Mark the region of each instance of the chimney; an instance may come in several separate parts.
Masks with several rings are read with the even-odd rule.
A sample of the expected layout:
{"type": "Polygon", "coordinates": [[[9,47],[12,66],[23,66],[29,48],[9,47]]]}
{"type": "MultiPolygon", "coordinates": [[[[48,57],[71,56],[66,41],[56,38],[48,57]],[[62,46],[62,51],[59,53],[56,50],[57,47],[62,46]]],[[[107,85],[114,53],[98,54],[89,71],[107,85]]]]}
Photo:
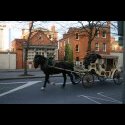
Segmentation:
{"type": "Polygon", "coordinates": [[[55,32],[55,26],[53,26],[55,25],[51,26],[51,31],[54,32],[55,32]]]}
{"type": "Polygon", "coordinates": [[[110,21],[107,21],[107,26],[110,27],[110,23],[111,25],[110,21]]]}

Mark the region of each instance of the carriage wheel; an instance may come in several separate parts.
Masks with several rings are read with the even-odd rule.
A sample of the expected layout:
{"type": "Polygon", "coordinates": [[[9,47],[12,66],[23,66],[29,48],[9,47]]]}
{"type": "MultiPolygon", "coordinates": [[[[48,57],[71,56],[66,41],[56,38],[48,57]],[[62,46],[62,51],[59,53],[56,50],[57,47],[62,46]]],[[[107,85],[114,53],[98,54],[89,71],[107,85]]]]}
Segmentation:
{"type": "Polygon", "coordinates": [[[83,76],[82,81],[82,85],[87,88],[92,87],[94,83],[94,75],[90,74],[92,73],[87,73],[83,76]]]}
{"type": "Polygon", "coordinates": [[[73,79],[72,84],[74,85],[80,83],[81,79],[81,78],[80,74],[76,73],[72,73],[73,79]]]}
{"type": "Polygon", "coordinates": [[[113,77],[114,83],[117,85],[121,85],[122,83],[122,81],[120,79],[120,72],[117,70],[116,70],[113,77]]]}

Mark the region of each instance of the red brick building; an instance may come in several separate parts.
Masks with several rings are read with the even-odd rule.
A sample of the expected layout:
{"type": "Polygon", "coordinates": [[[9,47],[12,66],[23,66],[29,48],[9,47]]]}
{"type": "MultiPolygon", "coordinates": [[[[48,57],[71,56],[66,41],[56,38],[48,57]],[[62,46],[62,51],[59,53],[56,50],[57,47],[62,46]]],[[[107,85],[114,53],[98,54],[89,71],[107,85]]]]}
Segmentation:
{"type": "MultiPolygon", "coordinates": [[[[52,28],[54,32],[46,30],[46,32],[41,29],[36,29],[32,31],[34,33],[32,33],[29,45],[28,54],[28,62],[27,66],[30,68],[33,68],[33,59],[35,54],[38,54],[43,55],[47,57],[53,55],[55,55],[55,59],[59,58],[58,57],[58,49],[57,51],[58,47],[57,36],[57,32],[56,32],[54,27],[52,27],[52,28]]],[[[23,39],[15,39],[12,41],[11,50],[14,52],[16,52],[16,67],[17,69],[21,69],[23,68],[24,60],[24,53],[25,55],[24,50],[26,45],[26,41],[28,34],[29,33],[24,33],[22,36],[23,39]]]]}
{"type": "MultiPolygon", "coordinates": [[[[64,34],[62,39],[60,40],[59,41],[59,60],[64,60],[65,52],[65,46],[67,43],[71,44],[71,45],[73,49],[74,62],[77,61],[82,62],[84,57],[85,57],[88,46],[88,38],[86,34],[86,32],[82,32],[81,29],[77,28],[73,28],[71,27],[66,34],[64,34]]],[[[91,50],[101,54],[110,54],[110,43],[111,39],[110,32],[110,28],[109,24],[107,24],[108,28],[104,28],[103,31],[98,32],[97,36],[95,38],[92,42],[91,46],[91,50]]]]}

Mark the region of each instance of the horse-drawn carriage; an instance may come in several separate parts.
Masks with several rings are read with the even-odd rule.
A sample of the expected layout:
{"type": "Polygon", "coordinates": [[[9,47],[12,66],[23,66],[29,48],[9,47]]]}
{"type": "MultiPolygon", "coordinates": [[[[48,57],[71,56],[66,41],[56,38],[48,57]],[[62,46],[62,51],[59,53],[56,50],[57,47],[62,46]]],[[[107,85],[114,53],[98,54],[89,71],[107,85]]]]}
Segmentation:
{"type": "Polygon", "coordinates": [[[121,80],[120,76],[121,70],[118,66],[118,56],[104,55],[95,54],[93,55],[94,54],[89,54],[87,58],[85,58],[83,65],[80,69],[80,67],[78,68],[77,66],[75,67],[74,68],[75,71],[78,72],[79,76],[81,76],[82,84],[85,87],[91,87],[93,85],[95,78],[99,78],[97,79],[101,82],[99,83],[104,83],[106,79],[111,79],[113,80],[115,84],[120,85],[122,83],[121,80]]]}
{"type": "Polygon", "coordinates": [[[71,81],[73,85],[80,83],[81,80],[84,87],[91,87],[93,84],[96,76],[101,83],[102,83],[108,78],[109,78],[113,79],[115,84],[119,85],[121,84],[120,75],[120,70],[117,65],[118,65],[118,57],[116,56],[106,56],[93,53],[89,54],[88,54],[84,60],[82,67],[79,67],[75,66],[71,63],[63,61],[64,62],[58,62],[54,61],[53,63],[49,63],[48,59],[43,56],[39,55],[35,55],[34,60],[34,67],[37,68],[40,64],[41,69],[45,74],[45,79],[44,84],[42,88],[43,90],[46,86],[46,83],[50,83],[49,78],[49,76],[53,74],[57,74],[62,73],[64,80],[63,85],[61,86],[65,87],[66,79],[66,74],[69,76],[71,81]]]}

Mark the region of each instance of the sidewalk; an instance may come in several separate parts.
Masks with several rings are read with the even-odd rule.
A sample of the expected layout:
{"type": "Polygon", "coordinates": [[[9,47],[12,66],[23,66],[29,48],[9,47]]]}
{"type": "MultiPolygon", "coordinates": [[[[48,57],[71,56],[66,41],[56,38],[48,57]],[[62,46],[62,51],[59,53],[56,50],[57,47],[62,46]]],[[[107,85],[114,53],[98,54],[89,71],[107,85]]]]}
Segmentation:
{"type": "MultiPolygon", "coordinates": [[[[37,78],[41,78],[45,77],[44,73],[39,69],[28,69],[28,76],[23,76],[24,72],[24,69],[19,69],[21,70],[0,70],[0,80],[4,80],[19,79],[24,79],[28,78],[26,79],[37,78]]],[[[58,75],[53,75],[54,78],[55,76],[58,77],[62,75],[60,74],[56,74],[58,75]]]]}

